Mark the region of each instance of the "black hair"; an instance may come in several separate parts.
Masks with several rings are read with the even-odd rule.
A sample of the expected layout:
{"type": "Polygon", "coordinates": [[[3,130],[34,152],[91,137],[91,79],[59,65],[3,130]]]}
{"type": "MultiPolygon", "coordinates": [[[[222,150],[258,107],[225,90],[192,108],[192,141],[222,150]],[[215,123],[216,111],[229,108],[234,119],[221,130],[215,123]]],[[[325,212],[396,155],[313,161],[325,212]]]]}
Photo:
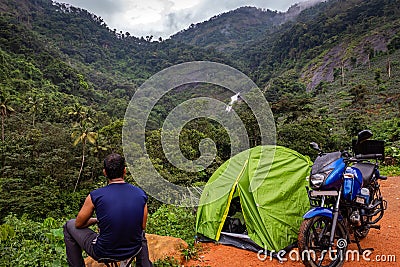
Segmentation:
{"type": "Polygon", "coordinates": [[[124,173],[125,165],[125,159],[121,155],[114,153],[109,155],[104,159],[104,168],[108,179],[122,178],[124,173]]]}

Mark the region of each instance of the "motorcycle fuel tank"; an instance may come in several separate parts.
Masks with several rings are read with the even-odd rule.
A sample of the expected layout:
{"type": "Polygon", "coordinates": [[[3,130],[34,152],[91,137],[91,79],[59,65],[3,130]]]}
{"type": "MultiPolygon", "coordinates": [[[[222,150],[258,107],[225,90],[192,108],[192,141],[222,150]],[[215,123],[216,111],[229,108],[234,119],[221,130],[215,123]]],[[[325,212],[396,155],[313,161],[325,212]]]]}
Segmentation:
{"type": "Polygon", "coordinates": [[[360,191],[362,187],[363,180],[361,172],[356,168],[351,167],[347,167],[344,176],[343,195],[344,199],[353,201],[359,193],[360,195],[360,191]]]}

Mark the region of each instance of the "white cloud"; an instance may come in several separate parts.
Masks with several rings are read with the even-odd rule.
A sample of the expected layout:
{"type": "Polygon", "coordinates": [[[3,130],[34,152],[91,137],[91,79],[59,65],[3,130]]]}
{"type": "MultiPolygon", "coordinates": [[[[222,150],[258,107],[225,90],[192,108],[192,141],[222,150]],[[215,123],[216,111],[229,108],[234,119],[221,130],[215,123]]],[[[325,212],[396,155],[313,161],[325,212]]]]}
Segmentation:
{"type": "MultiPolygon", "coordinates": [[[[189,1],[185,0],[106,0],[56,0],[65,3],[69,3],[74,6],[86,9],[90,12],[102,17],[109,27],[118,31],[127,32],[137,37],[151,35],[157,38],[160,36],[166,38],[179,31],[186,28],[193,23],[198,23],[207,20],[211,17],[224,12],[235,9],[242,6],[254,6],[274,10],[285,11],[293,4],[297,2],[304,2],[308,0],[285,0],[281,1],[263,0],[193,0],[189,1]]],[[[315,2],[321,0],[311,0],[315,2]]]]}

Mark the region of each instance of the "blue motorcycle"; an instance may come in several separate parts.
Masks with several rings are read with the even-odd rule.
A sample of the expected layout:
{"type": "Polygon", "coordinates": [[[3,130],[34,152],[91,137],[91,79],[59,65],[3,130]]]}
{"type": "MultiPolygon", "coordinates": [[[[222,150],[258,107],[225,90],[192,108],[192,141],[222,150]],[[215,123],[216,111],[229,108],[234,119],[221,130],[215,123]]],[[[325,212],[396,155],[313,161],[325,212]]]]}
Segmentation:
{"type": "Polygon", "coordinates": [[[367,236],[371,228],[380,229],[380,226],[376,224],[383,216],[387,203],[382,197],[380,190],[379,180],[386,180],[388,177],[380,176],[378,162],[384,159],[384,141],[370,140],[372,132],[368,130],[359,132],[357,140],[353,140],[353,156],[348,151],[328,153],[324,153],[316,143],[310,143],[311,147],[319,152],[313,165],[309,179],[310,188],[307,187],[311,208],[305,215],[299,231],[298,241],[299,253],[304,264],[310,267],[322,266],[327,267],[342,266],[347,256],[347,245],[351,242],[357,243],[358,251],[361,255],[366,249],[361,249],[360,240],[367,236]]]}

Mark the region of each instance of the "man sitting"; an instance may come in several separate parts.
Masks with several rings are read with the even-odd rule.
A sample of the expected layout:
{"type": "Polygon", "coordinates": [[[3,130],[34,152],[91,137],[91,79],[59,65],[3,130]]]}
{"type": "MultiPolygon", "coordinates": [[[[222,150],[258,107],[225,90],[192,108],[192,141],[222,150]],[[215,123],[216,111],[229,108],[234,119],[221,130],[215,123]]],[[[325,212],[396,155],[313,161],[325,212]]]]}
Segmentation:
{"type": "Polygon", "coordinates": [[[64,239],[66,246],[66,253],[69,266],[78,267],[85,266],[81,250],[85,250],[87,254],[96,260],[107,259],[124,260],[136,255],[136,266],[148,267],[153,265],[149,260],[147,242],[144,234],[147,218],[147,202],[148,198],[144,191],[137,187],[125,182],[124,178],[126,174],[125,161],[121,155],[117,154],[110,154],[104,161],[104,174],[108,179],[108,185],[90,192],[76,218],[68,221],[64,226],[64,239]],[[97,233],[87,227],[97,223],[100,231],[97,233]],[[97,218],[92,217],[95,211],[97,218]]]}

